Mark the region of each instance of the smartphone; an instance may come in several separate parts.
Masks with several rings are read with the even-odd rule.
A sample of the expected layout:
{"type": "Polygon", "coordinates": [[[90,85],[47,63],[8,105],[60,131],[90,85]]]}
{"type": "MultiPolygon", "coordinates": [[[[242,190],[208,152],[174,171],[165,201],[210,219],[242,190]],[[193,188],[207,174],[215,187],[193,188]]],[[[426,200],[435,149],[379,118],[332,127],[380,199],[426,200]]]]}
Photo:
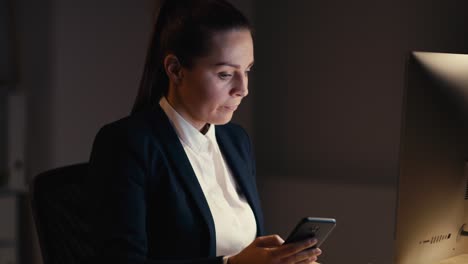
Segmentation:
{"type": "Polygon", "coordinates": [[[317,244],[312,247],[313,248],[319,247],[324,242],[336,225],[336,220],[332,218],[325,218],[305,217],[299,221],[299,222],[287,238],[284,244],[291,243],[301,241],[308,239],[315,238],[318,240],[317,244]]]}

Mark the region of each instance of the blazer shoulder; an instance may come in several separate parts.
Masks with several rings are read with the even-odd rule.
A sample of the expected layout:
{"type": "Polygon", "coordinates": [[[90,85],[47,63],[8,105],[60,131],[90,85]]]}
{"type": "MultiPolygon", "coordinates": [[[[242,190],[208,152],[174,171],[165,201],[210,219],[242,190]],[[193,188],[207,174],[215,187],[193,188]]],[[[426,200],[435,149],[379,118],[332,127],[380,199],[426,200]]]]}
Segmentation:
{"type": "Polygon", "coordinates": [[[106,130],[116,132],[132,134],[137,133],[142,133],[149,132],[150,130],[149,122],[147,121],[145,117],[142,113],[137,113],[139,114],[130,115],[104,125],[100,130],[106,130]]]}
{"type": "Polygon", "coordinates": [[[216,127],[217,133],[219,133],[221,137],[225,140],[231,141],[234,145],[242,148],[250,152],[252,151],[251,139],[245,129],[241,126],[237,124],[233,123],[228,123],[224,125],[220,125],[216,127]]]}
{"type": "Polygon", "coordinates": [[[219,125],[215,128],[218,130],[222,133],[227,135],[234,139],[240,140],[242,141],[246,140],[250,140],[248,134],[245,129],[241,126],[237,124],[231,122],[223,125],[219,125]]]}
{"type": "Polygon", "coordinates": [[[155,131],[159,127],[157,123],[158,121],[148,115],[152,113],[137,113],[139,114],[130,115],[102,126],[95,137],[93,144],[93,149],[98,146],[105,145],[107,149],[121,149],[123,148],[134,153],[139,153],[145,156],[150,152],[159,151],[161,143],[160,134],[155,131]]]}
{"type": "MultiPolygon", "coordinates": [[[[94,166],[100,166],[109,165],[113,163],[119,163],[121,167],[122,165],[134,162],[140,168],[146,171],[150,172],[160,165],[162,152],[161,142],[163,141],[158,137],[159,133],[154,133],[155,127],[150,123],[154,120],[147,119],[144,114],[135,114],[123,118],[105,125],[98,131],[93,143],[89,161],[94,166]]],[[[141,179],[137,182],[144,182],[141,179]]]]}

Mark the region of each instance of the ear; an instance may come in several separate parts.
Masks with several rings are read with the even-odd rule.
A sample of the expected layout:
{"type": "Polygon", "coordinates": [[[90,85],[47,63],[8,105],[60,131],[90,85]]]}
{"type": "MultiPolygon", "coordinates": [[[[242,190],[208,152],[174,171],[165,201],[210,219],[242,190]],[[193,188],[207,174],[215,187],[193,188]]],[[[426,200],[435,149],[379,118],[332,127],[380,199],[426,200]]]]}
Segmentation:
{"type": "Polygon", "coordinates": [[[171,54],[169,54],[165,56],[164,61],[164,67],[167,75],[171,82],[175,84],[179,84],[182,81],[183,75],[182,67],[178,59],[175,55],[171,54]]]}

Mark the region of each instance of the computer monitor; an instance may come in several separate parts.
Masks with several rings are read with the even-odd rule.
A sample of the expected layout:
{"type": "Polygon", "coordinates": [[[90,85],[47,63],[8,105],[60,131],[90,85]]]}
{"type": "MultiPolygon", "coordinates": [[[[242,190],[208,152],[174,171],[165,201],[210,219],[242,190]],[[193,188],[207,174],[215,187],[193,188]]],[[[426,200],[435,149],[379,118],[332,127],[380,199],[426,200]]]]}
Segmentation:
{"type": "Polygon", "coordinates": [[[395,264],[423,264],[456,263],[456,259],[468,258],[468,241],[468,237],[460,235],[463,225],[467,224],[464,229],[468,230],[467,164],[468,158],[467,132],[468,118],[468,55],[424,52],[412,52],[407,64],[407,72],[402,121],[400,154],[396,232],[396,247],[395,264]]]}

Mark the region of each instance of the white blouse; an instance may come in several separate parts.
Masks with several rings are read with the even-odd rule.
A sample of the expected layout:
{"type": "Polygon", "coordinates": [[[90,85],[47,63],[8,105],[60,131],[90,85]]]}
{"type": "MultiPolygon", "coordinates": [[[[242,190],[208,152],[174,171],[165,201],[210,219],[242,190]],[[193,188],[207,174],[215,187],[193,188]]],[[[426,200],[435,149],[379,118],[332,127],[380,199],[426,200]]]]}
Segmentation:
{"type": "MultiPolygon", "coordinates": [[[[168,117],[176,132],[188,157],[208,203],[215,224],[216,244],[216,252],[217,256],[233,255],[238,253],[252,242],[256,236],[256,221],[252,210],[243,194],[236,191],[238,187],[226,162],[219,148],[215,134],[215,126],[211,124],[205,136],[175,111],[164,96],[160,101],[160,105],[168,117]]],[[[227,258],[223,258],[225,263],[227,258]]]]}

